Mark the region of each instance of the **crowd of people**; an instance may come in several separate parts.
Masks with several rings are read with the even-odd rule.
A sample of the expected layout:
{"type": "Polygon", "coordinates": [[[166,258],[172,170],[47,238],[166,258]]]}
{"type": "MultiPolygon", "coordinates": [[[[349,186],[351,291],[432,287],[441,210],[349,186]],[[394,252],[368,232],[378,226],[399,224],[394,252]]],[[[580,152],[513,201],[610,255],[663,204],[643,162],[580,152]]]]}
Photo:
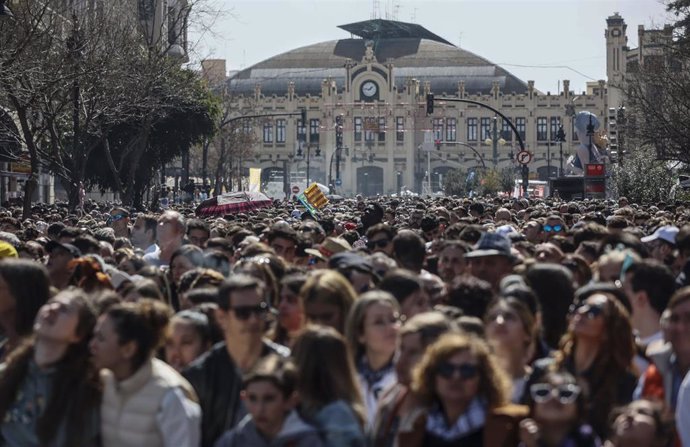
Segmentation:
{"type": "Polygon", "coordinates": [[[184,204],[160,213],[140,212],[108,203],[87,202],[77,214],[62,205],[35,205],[31,218],[21,220],[21,209],[0,209],[0,446],[209,447],[271,446],[396,447],[476,446],[491,447],[690,447],[690,291],[690,205],[680,202],[641,206],[623,199],[564,202],[557,199],[474,198],[358,198],[329,203],[316,217],[287,201],[256,211],[200,219],[184,204]]]}

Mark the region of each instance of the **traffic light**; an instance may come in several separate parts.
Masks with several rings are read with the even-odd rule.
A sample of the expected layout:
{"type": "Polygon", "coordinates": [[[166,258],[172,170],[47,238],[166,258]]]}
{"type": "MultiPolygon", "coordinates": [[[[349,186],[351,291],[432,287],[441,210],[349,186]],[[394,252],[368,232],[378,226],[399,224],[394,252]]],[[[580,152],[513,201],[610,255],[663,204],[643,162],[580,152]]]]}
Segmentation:
{"type": "Polygon", "coordinates": [[[301,117],[302,127],[306,128],[307,124],[307,112],[306,108],[301,108],[300,113],[301,113],[301,117]]]}
{"type": "Polygon", "coordinates": [[[426,111],[427,115],[429,115],[433,114],[434,110],[434,95],[432,94],[427,94],[426,97],[426,111]]]}
{"type": "Polygon", "coordinates": [[[337,115],[335,119],[336,121],[336,125],[335,129],[336,135],[336,148],[340,150],[343,146],[343,118],[341,115],[337,115]]]}

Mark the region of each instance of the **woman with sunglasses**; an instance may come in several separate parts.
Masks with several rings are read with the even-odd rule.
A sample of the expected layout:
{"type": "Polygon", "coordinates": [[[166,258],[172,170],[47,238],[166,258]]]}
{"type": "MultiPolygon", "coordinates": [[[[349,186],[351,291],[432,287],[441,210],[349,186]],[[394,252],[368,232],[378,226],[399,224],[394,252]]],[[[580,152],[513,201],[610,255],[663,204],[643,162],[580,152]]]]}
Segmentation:
{"type": "Polygon", "coordinates": [[[530,417],[520,422],[520,447],[597,447],[601,445],[599,439],[585,420],[585,396],[572,374],[562,371],[548,372],[533,383],[530,387],[527,400],[530,410],[530,417]]]}
{"type": "Polygon", "coordinates": [[[463,334],[452,333],[444,335],[428,348],[424,356],[413,372],[412,389],[416,397],[422,404],[422,410],[410,429],[398,433],[397,446],[404,447],[468,446],[473,447],[514,447],[518,442],[518,422],[527,415],[527,407],[509,404],[510,380],[498,365],[487,344],[480,338],[463,334]]]}
{"type": "Polygon", "coordinates": [[[399,305],[394,297],[386,291],[370,291],[360,296],[352,308],[349,315],[346,328],[346,337],[353,360],[356,366],[360,385],[366,406],[369,426],[373,424],[378,405],[378,398],[381,393],[396,382],[394,359],[397,350],[400,325],[399,305]]]}
{"type": "Polygon", "coordinates": [[[114,447],[123,446],[162,446],[169,447],[186,445],[193,446],[199,445],[201,440],[201,412],[194,389],[181,375],[170,366],[154,357],[157,350],[163,345],[170,314],[170,308],[162,302],[146,299],[134,303],[125,303],[113,306],[100,316],[90,345],[94,365],[102,369],[101,374],[104,390],[101,406],[101,431],[104,445],[114,447]]]}
{"type": "Polygon", "coordinates": [[[633,372],[633,360],[636,350],[628,311],[613,293],[601,290],[593,285],[579,292],[569,318],[568,330],[561,341],[560,348],[554,355],[553,359],[547,359],[535,365],[535,372],[532,377],[538,377],[546,369],[565,370],[569,372],[587,387],[589,402],[586,409],[586,419],[602,439],[606,437],[608,429],[607,420],[612,407],[629,403],[637,382],[636,376],[633,372]]]}
{"type": "Polygon", "coordinates": [[[90,363],[88,345],[96,320],[96,313],[87,296],[77,289],[66,289],[39,308],[33,328],[34,335],[16,348],[3,365],[0,385],[0,444],[7,447],[27,447],[50,446],[61,447],[98,445],[99,424],[98,417],[100,390],[97,371],[90,363]]]}

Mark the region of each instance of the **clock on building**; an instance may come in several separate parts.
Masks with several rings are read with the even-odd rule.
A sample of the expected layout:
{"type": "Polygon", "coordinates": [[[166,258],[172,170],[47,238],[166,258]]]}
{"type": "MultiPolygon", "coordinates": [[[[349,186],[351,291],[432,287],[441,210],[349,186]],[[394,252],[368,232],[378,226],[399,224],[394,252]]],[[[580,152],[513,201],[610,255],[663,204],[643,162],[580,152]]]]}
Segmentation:
{"type": "Polygon", "coordinates": [[[379,92],[378,85],[373,81],[367,81],[362,84],[360,90],[361,94],[361,98],[366,101],[378,99],[378,90],[379,92]]]}

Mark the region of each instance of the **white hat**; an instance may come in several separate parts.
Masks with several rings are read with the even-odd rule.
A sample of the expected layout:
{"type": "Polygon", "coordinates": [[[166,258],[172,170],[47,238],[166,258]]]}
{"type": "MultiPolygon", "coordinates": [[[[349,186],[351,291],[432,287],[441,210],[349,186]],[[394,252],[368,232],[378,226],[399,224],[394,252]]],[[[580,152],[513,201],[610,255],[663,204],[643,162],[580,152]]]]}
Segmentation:
{"type": "Polygon", "coordinates": [[[676,236],[679,231],[679,227],[670,225],[660,227],[651,235],[641,238],[642,243],[646,243],[651,242],[659,239],[674,245],[676,244],[676,236]]]}

